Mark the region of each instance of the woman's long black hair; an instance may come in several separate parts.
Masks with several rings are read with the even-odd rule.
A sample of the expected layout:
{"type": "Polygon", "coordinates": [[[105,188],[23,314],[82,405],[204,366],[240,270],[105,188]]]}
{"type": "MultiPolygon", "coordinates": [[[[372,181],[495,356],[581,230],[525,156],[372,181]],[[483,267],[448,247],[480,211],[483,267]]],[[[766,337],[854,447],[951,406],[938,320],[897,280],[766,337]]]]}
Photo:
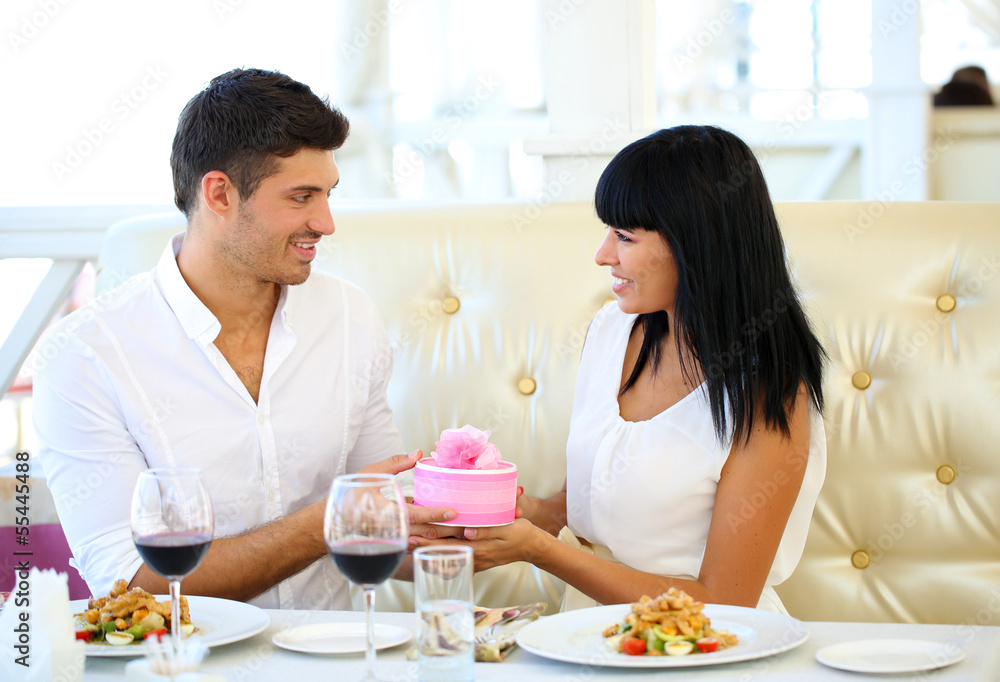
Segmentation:
{"type": "MultiPolygon", "coordinates": [[[[790,435],[788,417],[802,382],[807,386],[811,401],[822,410],[822,375],[825,353],[810,327],[790,280],[783,241],[763,174],[750,148],[735,135],[716,127],[687,125],[661,130],[626,147],[613,158],[598,182],[595,201],[598,218],[611,228],[640,229],[660,233],[672,251],[678,275],[674,326],[684,377],[695,377],[684,358],[694,358],[706,382],[714,427],[720,443],[731,433],[734,441],[748,441],[756,418],[763,416],[766,426],[790,435]],[[726,414],[726,398],[732,413],[726,414]]],[[[629,391],[648,362],[655,373],[663,340],[668,334],[670,322],[668,311],[640,315],[636,324],[643,324],[644,340],[634,369],[621,391],[629,391]]]]}

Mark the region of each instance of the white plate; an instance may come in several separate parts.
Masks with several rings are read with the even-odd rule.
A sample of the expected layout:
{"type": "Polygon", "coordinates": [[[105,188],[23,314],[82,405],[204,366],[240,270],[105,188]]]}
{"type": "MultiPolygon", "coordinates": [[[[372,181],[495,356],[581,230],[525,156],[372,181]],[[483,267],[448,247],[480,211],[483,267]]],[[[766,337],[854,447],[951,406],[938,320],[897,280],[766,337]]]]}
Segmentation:
{"type": "Polygon", "coordinates": [[[905,673],[931,670],[954,664],[964,659],[964,652],[956,646],[932,641],[900,639],[872,639],[859,641],[846,642],[825,647],[816,653],[816,659],[821,663],[830,667],[848,671],[866,673],[905,673]]]}
{"type": "MultiPolygon", "coordinates": [[[[366,651],[366,627],[364,623],[320,623],[301,626],[277,633],[271,640],[275,645],[289,650],[306,653],[329,654],[360,653],[366,651]]],[[[404,627],[382,624],[374,624],[375,649],[384,649],[405,643],[413,637],[412,631],[404,627]]]]}
{"type": "Polygon", "coordinates": [[[683,656],[633,656],[610,650],[602,633],[608,627],[621,621],[629,611],[630,604],[602,606],[566,612],[542,618],[523,627],[517,634],[517,644],[531,653],[550,659],[593,666],[640,668],[662,668],[708,666],[757,659],[780,653],[801,645],[808,637],[808,630],[802,622],[787,616],[760,610],[734,606],[706,604],[704,612],[710,617],[712,629],[726,630],[738,636],[740,642],[735,646],[708,654],[691,654],[683,656]]]}
{"type": "MultiPolygon", "coordinates": [[[[270,622],[270,616],[260,608],[246,603],[217,598],[201,596],[187,596],[192,623],[199,629],[190,637],[198,638],[208,647],[218,646],[242,640],[255,635],[267,628],[270,622]]],[[[143,655],[143,647],[139,645],[115,646],[104,644],[87,644],[85,647],[86,655],[98,657],[126,657],[143,655]]],[[[87,600],[70,601],[71,612],[75,614],[87,609],[87,600]]],[[[159,602],[170,598],[165,595],[155,595],[159,602]]]]}

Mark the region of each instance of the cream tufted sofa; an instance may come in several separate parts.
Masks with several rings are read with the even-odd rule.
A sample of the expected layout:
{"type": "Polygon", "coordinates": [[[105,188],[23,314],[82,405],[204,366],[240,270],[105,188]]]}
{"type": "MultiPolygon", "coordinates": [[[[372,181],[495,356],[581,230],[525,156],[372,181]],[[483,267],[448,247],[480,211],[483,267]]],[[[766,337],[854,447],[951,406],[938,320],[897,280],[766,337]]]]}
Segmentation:
{"type": "MultiPolygon", "coordinates": [[[[1000,303],[1000,204],[823,202],[779,204],[778,210],[796,280],[830,359],[825,386],[829,465],[802,562],[778,592],[793,615],[810,620],[1000,623],[1000,303]]],[[[547,496],[560,488],[564,478],[564,451],[578,360],[589,319],[610,296],[609,274],[592,261],[604,232],[590,204],[335,205],[336,235],[325,240],[316,265],[360,284],[380,308],[396,351],[390,398],[407,448],[431,449],[440,430],[468,423],[491,430],[505,457],[516,462],[528,493],[547,496]]],[[[107,289],[133,273],[152,267],[169,236],[185,227],[178,214],[122,222],[109,230],[98,276],[99,289],[107,289]]],[[[476,576],[477,602],[493,606],[544,600],[555,606],[562,590],[559,582],[528,565],[514,565],[476,576]]],[[[410,608],[410,586],[400,582],[383,587],[379,608],[410,608]]]]}

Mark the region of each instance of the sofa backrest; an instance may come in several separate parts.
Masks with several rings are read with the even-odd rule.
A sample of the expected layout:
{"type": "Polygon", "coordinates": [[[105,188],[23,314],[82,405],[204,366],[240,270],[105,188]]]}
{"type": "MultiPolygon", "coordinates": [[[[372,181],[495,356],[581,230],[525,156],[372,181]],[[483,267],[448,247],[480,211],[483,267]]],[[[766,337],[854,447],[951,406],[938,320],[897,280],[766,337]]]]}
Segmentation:
{"type": "MultiPolygon", "coordinates": [[[[777,589],[792,615],[809,620],[1000,623],[1000,517],[995,499],[1000,481],[1000,353],[994,340],[1000,308],[1000,204],[821,202],[777,205],[793,271],[814,325],[830,356],[825,383],[829,466],[803,557],[795,574],[777,589]]],[[[430,451],[441,429],[469,424],[490,429],[505,458],[518,463],[521,483],[534,495],[556,492],[565,478],[564,452],[578,360],[589,319],[611,297],[609,272],[594,265],[593,255],[605,235],[590,203],[334,206],[337,234],[324,240],[315,265],[361,285],[381,311],[396,352],[390,398],[406,447],[430,451]]],[[[127,221],[110,228],[98,275],[99,289],[153,266],[168,237],[185,226],[179,214],[127,221]]],[[[477,575],[477,601],[492,607],[559,598],[560,582],[532,567],[517,564],[477,575]]],[[[379,607],[411,608],[409,585],[385,586],[379,607]]]]}
{"type": "Polygon", "coordinates": [[[798,285],[830,360],[825,378],[828,473],[814,515],[804,556],[794,575],[777,590],[791,612],[811,619],[1000,624],[1000,455],[1000,345],[1000,204],[946,203],[829,202],[816,204],[780,204],[777,210],[798,285]]]}

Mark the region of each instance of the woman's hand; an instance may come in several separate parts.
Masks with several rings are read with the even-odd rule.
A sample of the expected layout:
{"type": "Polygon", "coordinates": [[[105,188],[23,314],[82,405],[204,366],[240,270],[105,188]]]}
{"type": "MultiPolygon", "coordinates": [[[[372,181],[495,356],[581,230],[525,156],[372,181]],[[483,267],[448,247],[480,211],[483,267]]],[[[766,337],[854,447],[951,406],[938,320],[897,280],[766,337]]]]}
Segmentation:
{"type": "Polygon", "coordinates": [[[474,555],[474,570],[478,572],[486,569],[519,561],[534,562],[541,554],[547,534],[540,530],[525,519],[517,519],[511,523],[500,527],[478,528],[452,529],[434,527],[441,531],[454,530],[460,533],[457,537],[445,539],[430,539],[425,537],[410,537],[410,548],[437,545],[464,545],[472,547],[474,555]]]}

